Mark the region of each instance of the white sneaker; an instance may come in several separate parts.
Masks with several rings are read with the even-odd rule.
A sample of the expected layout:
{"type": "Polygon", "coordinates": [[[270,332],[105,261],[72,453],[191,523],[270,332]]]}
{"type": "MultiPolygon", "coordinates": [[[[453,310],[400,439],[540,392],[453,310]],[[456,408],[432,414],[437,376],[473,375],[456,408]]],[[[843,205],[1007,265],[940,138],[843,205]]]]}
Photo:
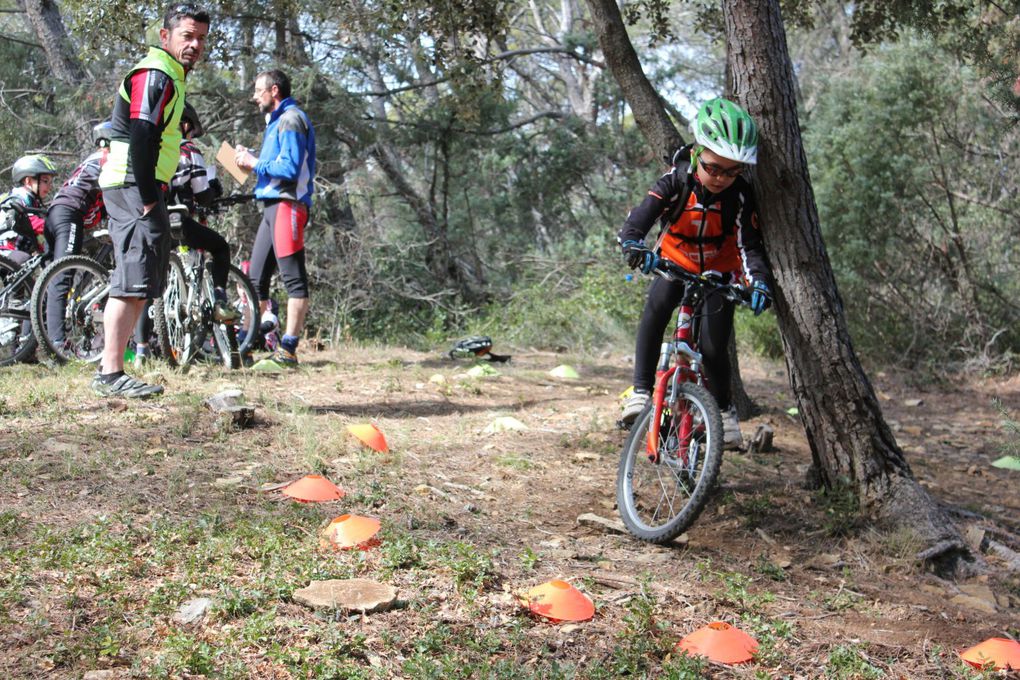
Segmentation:
{"type": "Polygon", "coordinates": [[[647,404],[650,398],[648,393],[635,391],[623,402],[622,409],[621,422],[627,425],[631,425],[636,420],[647,404]]]}
{"type": "Polygon", "coordinates": [[[728,450],[739,449],[743,442],[738,419],[735,407],[731,406],[729,409],[722,412],[723,434],[723,449],[728,450]]]}

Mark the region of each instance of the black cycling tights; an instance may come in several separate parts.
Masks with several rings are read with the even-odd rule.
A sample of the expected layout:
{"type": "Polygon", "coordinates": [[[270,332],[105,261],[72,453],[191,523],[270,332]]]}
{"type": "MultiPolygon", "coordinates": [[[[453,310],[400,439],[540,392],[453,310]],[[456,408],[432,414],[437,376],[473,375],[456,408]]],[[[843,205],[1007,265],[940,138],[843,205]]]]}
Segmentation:
{"type": "Polygon", "coordinates": [[[182,240],[188,247],[203,250],[210,256],[213,285],[218,288],[226,288],[229,273],[230,257],[230,248],[225,238],[212,229],[186,216],[182,223],[182,240]]]}
{"type": "MultiPolygon", "coordinates": [[[[672,317],[682,298],[684,287],[683,283],[656,278],[651,285],[638,329],[635,352],[634,383],[635,390],[652,392],[656,367],[663,337],[672,317]]],[[[705,360],[703,366],[708,388],[723,411],[730,407],[730,384],[731,370],[728,353],[728,345],[733,326],[734,305],[716,292],[707,296],[703,307],[699,343],[699,349],[705,360]]]]}

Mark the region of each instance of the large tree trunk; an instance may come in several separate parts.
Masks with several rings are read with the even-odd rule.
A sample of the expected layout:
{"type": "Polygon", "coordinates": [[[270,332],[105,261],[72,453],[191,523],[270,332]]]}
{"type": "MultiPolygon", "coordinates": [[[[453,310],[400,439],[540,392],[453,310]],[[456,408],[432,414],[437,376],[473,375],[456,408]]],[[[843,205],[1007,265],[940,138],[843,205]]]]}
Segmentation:
{"type": "Polygon", "coordinates": [[[606,61],[613,76],[620,87],[642,133],[657,155],[668,154],[684,143],[682,137],[667,114],[660,97],[646,77],[628,35],[616,0],[586,0],[592,15],[593,26],[606,61]]]}
{"type": "Polygon", "coordinates": [[[775,302],[793,389],[805,425],[816,471],[824,485],[834,486],[845,480],[853,485],[863,510],[882,525],[911,528],[924,542],[927,549],[917,556],[942,571],[964,567],[960,558],[968,555],[965,545],[942,509],[916,481],[883,416],[876,396],[853,350],[841,301],[822,238],[799,127],[793,74],[778,0],[723,0],[727,39],[731,47],[736,98],[760,124],[759,162],[757,169],[763,234],[777,284],[775,302]]]}
{"type": "Polygon", "coordinates": [[[79,84],[86,78],[87,74],[77,56],[57,6],[54,0],[17,0],[20,7],[24,10],[28,23],[43,47],[52,74],[58,79],[66,83],[79,84]]]}

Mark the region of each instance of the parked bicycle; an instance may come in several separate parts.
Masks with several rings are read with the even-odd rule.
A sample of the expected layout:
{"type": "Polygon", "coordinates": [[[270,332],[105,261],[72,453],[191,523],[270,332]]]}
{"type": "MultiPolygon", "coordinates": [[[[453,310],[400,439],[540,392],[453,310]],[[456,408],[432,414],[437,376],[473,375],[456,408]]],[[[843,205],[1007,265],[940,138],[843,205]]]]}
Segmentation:
{"type": "Polygon", "coordinates": [[[653,393],[648,405],[635,421],[621,453],[617,476],[617,504],[622,520],[631,533],[642,540],[661,544],[669,542],[693,524],[707,502],[716,481],[722,460],[723,426],[719,406],[705,386],[698,341],[706,295],[716,292],[736,304],[749,305],[750,294],[743,286],[725,283],[723,275],[711,271],[697,276],[662,258],[653,273],[668,280],[685,282],[685,289],[679,308],[675,332],[671,341],[662,344],[653,393]]]}
{"type": "MultiPolygon", "coordinates": [[[[42,334],[32,319],[33,297],[35,285],[44,278],[49,267],[44,267],[47,257],[46,253],[33,253],[21,266],[0,255],[0,367],[29,359],[40,345],[39,340],[42,334]]],[[[112,251],[105,229],[88,233],[82,248],[102,259],[112,259],[112,251]]],[[[40,215],[46,215],[46,208],[23,207],[25,212],[40,215]]],[[[10,239],[11,234],[0,234],[0,240],[10,239]]]]}
{"type": "MultiPolygon", "coordinates": [[[[204,252],[180,245],[171,255],[166,288],[162,298],[153,304],[153,318],[161,355],[171,366],[185,367],[200,357],[209,358],[231,369],[238,369],[256,334],[250,331],[258,325],[257,296],[247,276],[236,265],[230,265],[226,289],[228,307],[238,310],[240,319],[237,323],[219,323],[214,317],[215,299],[211,265],[204,252]]],[[[189,207],[182,205],[167,206],[176,241],[180,239],[179,231],[183,218],[189,215],[189,207]]],[[[214,212],[223,207],[251,200],[249,195],[216,198],[209,212],[214,212]]]]}

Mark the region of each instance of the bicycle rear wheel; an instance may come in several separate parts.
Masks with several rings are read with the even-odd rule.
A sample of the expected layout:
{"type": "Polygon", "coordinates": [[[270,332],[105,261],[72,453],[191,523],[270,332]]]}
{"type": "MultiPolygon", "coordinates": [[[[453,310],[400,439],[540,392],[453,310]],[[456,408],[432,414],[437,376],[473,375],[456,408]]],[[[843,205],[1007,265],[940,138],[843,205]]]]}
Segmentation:
{"type": "Polygon", "coordinates": [[[706,504],[716,480],[721,465],[723,432],[720,410],[715,400],[705,388],[692,383],[680,383],[676,396],[667,398],[660,421],[656,462],[650,459],[647,449],[648,434],[654,415],[654,404],[650,403],[638,417],[621,452],[617,478],[617,504],[622,520],[632,534],[641,540],[662,544],[670,541],[692,525],[706,504]]]}
{"type": "Polygon", "coordinates": [[[31,324],[46,360],[58,364],[74,361],[97,362],[101,357],[105,340],[104,313],[110,290],[108,269],[88,256],[72,255],[56,260],[44,269],[32,291],[31,302],[31,324]],[[59,326],[51,329],[47,323],[47,313],[49,304],[59,305],[60,313],[53,317],[61,319],[59,326]],[[60,281],[66,287],[66,294],[52,297],[47,292],[60,281]]]}
{"type": "Polygon", "coordinates": [[[229,307],[239,310],[242,319],[232,327],[237,338],[238,352],[242,356],[250,350],[257,336],[260,317],[258,310],[258,297],[253,285],[247,275],[246,276],[238,266],[230,265],[226,290],[229,307]]]}
{"type": "Polygon", "coordinates": [[[30,301],[32,294],[31,278],[7,290],[8,286],[14,279],[19,270],[18,266],[4,256],[0,256],[0,366],[7,366],[28,359],[38,344],[29,324],[30,301]]]}
{"type": "Polygon", "coordinates": [[[152,310],[154,332],[158,340],[160,354],[171,367],[186,366],[197,352],[196,337],[200,324],[189,302],[189,286],[183,263],[177,253],[170,252],[166,285],[162,297],[154,301],[152,310]]]}
{"type": "Polygon", "coordinates": [[[241,368],[241,362],[235,325],[218,323],[212,318],[212,311],[215,305],[215,297],[210,265],[206,264],[207,269],[203,278],[203,308],[208,310],[208,321],[212,331],[212,347],[215,358],[227,368],[234,370],[241,368]]]}

